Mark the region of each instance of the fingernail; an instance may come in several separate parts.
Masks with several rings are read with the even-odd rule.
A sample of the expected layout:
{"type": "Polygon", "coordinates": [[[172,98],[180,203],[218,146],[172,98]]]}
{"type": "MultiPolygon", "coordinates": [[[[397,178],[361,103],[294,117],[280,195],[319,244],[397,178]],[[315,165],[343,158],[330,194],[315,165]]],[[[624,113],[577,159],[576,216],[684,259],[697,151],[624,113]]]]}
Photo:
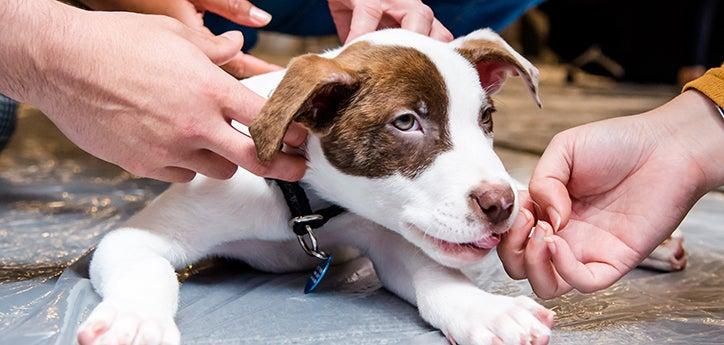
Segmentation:
{"type": "Polygon", "coordinates": [[[556,245],[552,237],[553,236],[545,236],[544,239],[551,254],[555,254],[556,252],[556,245]]]}
{"type": "Polygon", "coordinates": [[[552,226],[548,222],[542,221],[541,224],[542,222],[541,226],[544,233],[544,236],[550,236],[554,234],[552,226]]]}
{"type": "Polygon", "coordinates": [[[242,39],[243,41],[243,34],[239,31],[234,31],[236,30],[232,31],[229,31],[225,32],[220,35],[221,36],[233,41],[238,41],[236,40],[242,39]]]}
{"type": "Polygon", "coordinates": [[[268,13],[256,7],[252,7],[249,12],[249,15],[261,24],[266,24],[270,22],[272,18],[271,14],[268,13]]]}
{"type": "Polygon", "coordinates": [[[558,231],[560,227],[561,222],[561,218],[557,211],[551,206],[549,206],[546,210],[552,225],[553,225],[553,229],[554,231],[558,231]]]}
{"type": "Polygon", "coordinates": [[[533,236],[534,240],[541,241],[543,241],[545,235],[543,230],[541,227],[541,223],[543,222],[539,222],[536,226],[534,230],[533,236]]]}

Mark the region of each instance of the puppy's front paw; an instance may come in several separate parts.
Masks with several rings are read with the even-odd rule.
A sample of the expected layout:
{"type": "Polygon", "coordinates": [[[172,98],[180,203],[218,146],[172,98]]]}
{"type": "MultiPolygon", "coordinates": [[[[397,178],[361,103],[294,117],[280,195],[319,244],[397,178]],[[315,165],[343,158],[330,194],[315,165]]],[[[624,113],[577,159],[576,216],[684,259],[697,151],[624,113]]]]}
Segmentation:
{"type": "Polygon", "coordinates": [[[158,316],[126,308],[120,308],[109,302],[104,301],[97,306],[85,322],[79,328],[77,339],[80,345],[103,345],[107,344],[120,345],[142,344],[147,345],[176,345],[180,343],[180,334],[176,325],[171,316],[158,316]]]}
{"type": "Polygon", "coordinates": [[[446,336],[452,344],[467,345],[512,344],[548,344],[555,314],[526,296],[512,297],[493,295],[477,289],[462,289],[465,291],[456,291],[452,294],[447,293],[443,295],[438,294],[434,297],[438,301],[424,300],[417,300],[422,316],[434,326],[438,327],[446,336]]]}

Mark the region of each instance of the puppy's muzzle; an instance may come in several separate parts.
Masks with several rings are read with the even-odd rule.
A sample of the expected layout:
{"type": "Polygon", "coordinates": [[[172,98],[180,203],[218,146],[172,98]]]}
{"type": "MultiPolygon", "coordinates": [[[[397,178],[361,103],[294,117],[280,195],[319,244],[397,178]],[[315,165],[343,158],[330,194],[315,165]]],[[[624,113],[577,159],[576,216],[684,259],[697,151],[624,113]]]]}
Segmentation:
{"type": "Polygon", "coordinates": [[[486,222],[493,226],[501,224],[507,221],[510,217],[513,210],[515,199],[515,195],[511,187],[508,183],[498,182],[484,182],[479,185],[471,192],[470,197],[474,201],[471,206],[478,209],[472,210],[486,222]]]}

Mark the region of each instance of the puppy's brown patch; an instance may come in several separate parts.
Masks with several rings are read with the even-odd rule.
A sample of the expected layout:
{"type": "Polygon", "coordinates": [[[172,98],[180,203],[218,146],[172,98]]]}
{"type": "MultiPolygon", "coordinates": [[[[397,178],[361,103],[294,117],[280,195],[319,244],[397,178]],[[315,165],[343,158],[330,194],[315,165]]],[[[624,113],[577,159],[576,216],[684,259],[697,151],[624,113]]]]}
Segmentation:
{"type": "Polygon", "coordinates": [[[267,160],[279,149],[284,133],[292,120],[299,121],[319,136],[325,157],[339,170],[351,175],[379,178],[397,173],[413,178],[430,165],[438,154],[451,148],[448,130],[448,100],[444,81],[434,64],[422,53],[412,48],[372,45],[363,41],[346,48],[337,58],[329,59],[313,55],[307,55],[292,60],[281,83],[250,128],[260,159],[267,160]],[[419,114],[423,135],[400,132],[389,124],[397,113],[404,109],[412,110],[419,114]]]}
{"type": "Polygon", "coordinates": [[[283,137],[291,122],[295,120],[305,125],[312,130],[318,130],[327,125],[333,120],[334,107],[339,106],[341,101],[353,93],[357,88],[358,80],[354,72],[340,65],[337,61],[310,54],[295,58],[290,62],[287,72],[280,84],[262,110],[249,129],[255,142],[258,157],[263,161],[268,161],[281,148],[283,137]],[[320,102],[324,102],[324,108],[320,110],[320,102]]]}
{"type": "Polygon", "coordinates": [[[398,172],[405,176],[412,178],[429,166],[438,154],[451,148],[448,129],[448,100],[444,80],[435,66],[423,53],[411,48],[392,46],[374,46],[364,43],[348,47],[337,59],[341,64],[361,70],[365,77],[354,97],[341,112],[327,134],[321,137],[322,146],[326,157],[336,167],[347,174],[371,177],[384,177],[398,172]],[[419,115],[424,134],[421,138],[411,138],[388,125],[393,119],[394,114],[403,109],[415,110],[419,115]]]}

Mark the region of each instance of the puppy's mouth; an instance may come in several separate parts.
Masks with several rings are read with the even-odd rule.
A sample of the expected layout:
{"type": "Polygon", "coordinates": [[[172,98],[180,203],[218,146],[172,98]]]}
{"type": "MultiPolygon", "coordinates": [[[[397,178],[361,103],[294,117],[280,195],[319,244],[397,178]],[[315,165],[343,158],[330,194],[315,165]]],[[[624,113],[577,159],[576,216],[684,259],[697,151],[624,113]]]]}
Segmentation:
{"type": "Polygon", "coordinates": [[[431,244],[440,253],[446,256],[465,261],[471,261],[478,260],[487,254],[499,244],[500,240],[500,234],[491,233],[473,242],[452,242],[435,237],[425,233],[416,226],[410,224],[409,228],[418,233],[423,240],[431,244]]]}
{"type": "Polygon", "coordinates": [[[469,253],[482,255],[486,254],[498,245],[500,241],[500,235],[493,233],[473,242],[457,243],[448,241],[433,237],[427,236],[427,238],[443,251],[451,255],[458,256],[469,253]]]}

